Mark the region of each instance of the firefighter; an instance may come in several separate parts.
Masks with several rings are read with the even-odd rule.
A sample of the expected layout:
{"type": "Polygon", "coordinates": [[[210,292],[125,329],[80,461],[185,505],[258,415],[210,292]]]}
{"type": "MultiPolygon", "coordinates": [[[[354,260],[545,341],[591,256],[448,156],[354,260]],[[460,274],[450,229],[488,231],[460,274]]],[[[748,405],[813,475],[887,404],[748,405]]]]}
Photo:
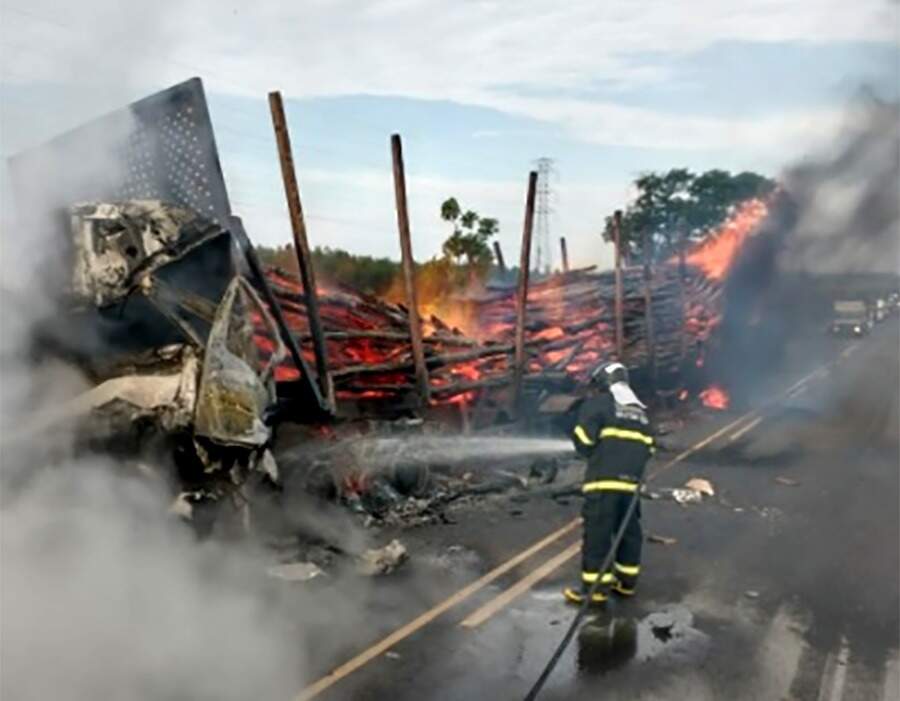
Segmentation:
{"type": "Polygon", "coordinates": [[[583,491],[583,529],[581,582],[564,590],[565,599],[580,604],[598,578],[601,584],[592,596],[592,603],[606,602],[608,589],[624,596],[633,596],[640,571],[642,540],[639,502],[626,528],[610,569],[602,573],[600,569],[642,478],[646,463],[655,450],[653,432],[646,408],[629,385],[627,369],[619,362],[610,362],[599,365],[591,374],[591,393],[580,407],[572,438],[579,454],[587,460],[583,491]]]}

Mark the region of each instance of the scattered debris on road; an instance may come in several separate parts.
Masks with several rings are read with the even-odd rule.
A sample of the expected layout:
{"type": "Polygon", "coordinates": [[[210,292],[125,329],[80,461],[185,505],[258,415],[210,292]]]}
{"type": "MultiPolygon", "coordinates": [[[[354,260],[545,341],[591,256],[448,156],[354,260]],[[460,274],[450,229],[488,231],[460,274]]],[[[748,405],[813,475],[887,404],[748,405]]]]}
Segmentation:
{"type": "Polygon", "coordinates": [[[710,481],[702,478],[691,478],[685,485],[686,488],[696,491],[709,496],[714,496],[715,492],[710,481]]]}
{"type": "Polygon", "coordinates": [[[676,544],[678,542],[676,538],[654,534],[648,534],[646,538],[647,542],[659,544],[668,546],[676,544]]]}
{"type": "Polygon", "coordinates": [[[368,549],[359,556],[357,563],[358,572],[367,576],[384,575],[393,571],[408,559],[408,553],[406,548],[399,540],[395,539],[384,547],[375,549],[368,549]]]}
{"type": "Polygon", "coordinates": [[[680,488],[676,488],[667,491],[671,498],[679,504],[684,505],[694,503],[700,503],[703,497],[702,493],[694,489],[680,488]]]}
{"type": "Polygon", "coordinates": [[[306,582],[326,574],[316,563],[306,562],[292,563],[272,566],[267,569],[267,574],[274,578],[290,582],[306,582]]]}

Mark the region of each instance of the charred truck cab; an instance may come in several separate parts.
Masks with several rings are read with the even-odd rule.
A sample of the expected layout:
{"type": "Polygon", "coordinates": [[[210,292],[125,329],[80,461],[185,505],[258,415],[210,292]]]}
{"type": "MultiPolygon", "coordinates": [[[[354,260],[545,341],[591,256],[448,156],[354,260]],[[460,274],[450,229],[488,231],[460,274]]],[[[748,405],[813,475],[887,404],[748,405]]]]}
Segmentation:
{"type": "Polygon", "coordinates": [[[174,492],[176,511],[189,519],[198,505],[229,501],[246,510],[247,499],[240,490],[257,480],[278,481],[278,470],[269,447],[273,435],[268,419],[276,402],[274,369],[285,356],[275,324],[253,286],[235,269],[233,240],[229,232],[191,210],[155,200],[136,200],[120,202],[79,204],[71,209],[71,277],[58,315],[41,335],[42,346],[81,369],[94,387],[38,421],[34,428],[60,423],[75,423],[86,447],[114,452],[121,445],[124,454],[150,456],[174,492]],[[253,338],[258,326],[274,340],[272,353],[263,361],[253,338]]]}

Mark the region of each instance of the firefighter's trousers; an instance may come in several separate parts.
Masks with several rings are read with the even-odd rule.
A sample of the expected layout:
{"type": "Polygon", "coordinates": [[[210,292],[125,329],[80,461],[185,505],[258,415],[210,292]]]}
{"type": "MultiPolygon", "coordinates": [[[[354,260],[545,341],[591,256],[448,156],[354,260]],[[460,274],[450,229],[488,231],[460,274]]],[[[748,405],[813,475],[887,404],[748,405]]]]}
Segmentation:
{"type": "Polygon", "coordinates": [[[583,509],[582,582],[588,585],[600,578],[604,584],[617,583],[617,589],[629,594],[634,591],[640,571],[642,536],[640,497],[636,496],[638,503],[626,527],[610,569],[604,573],[599,570],[626,515],[631,499],[636,495],[638,484],[615,479],[585,482],[583,488],[584,496],[583,509]]]}

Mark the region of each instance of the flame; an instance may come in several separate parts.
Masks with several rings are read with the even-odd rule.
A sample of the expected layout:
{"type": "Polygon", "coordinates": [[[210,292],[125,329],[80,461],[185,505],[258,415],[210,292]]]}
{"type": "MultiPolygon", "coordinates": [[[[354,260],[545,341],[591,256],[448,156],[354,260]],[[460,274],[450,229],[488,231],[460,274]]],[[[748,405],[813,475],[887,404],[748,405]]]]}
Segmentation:
{"type": "Polygon", "coordinates": [[[767,204],[762,199],[751,199],[740,204],[726,221],[700,245],[688,254],[686,259],[688,263],[701,269],[707,277],[718,281],[723,279],[733,263],[746,240],[755,233],[759,225],[766,217],[769,211],[767,204]]]}
{"type": "Polygon", "coordinates": [[[716,385],[712,385],[702,391],[699,396],[702,402],[706,407],[718,410],[724,410],[728,408],[730,403],[730,398],[727,392],[720,386],[716,385]]]}

